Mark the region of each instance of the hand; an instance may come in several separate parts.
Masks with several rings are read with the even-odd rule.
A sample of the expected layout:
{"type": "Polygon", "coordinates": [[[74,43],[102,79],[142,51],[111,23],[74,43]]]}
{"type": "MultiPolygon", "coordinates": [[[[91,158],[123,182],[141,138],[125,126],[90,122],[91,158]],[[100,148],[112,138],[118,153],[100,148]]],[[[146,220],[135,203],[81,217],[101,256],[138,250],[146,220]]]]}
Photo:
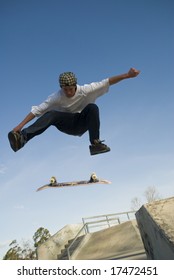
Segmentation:
{"type": "Polygon", "coordinates": [[[35,118],[35,116],[31,111],[24,119],[23,121],[14,128],[13,129],[14,132],[20,132],[25,125],[26,124],[30,121],[35,118]]]}
{"type": "Polygon", "coordinates": [[[14,132],[20,132],[22,128],[22,127],[23,126],[19,125],[14,128],[13,129],[14,132]]]}
{"type": "Polygon", "coordinates": [[[131,78],[135,77],[139,75],[140,71],[135,69],[136,68],[130,68],[130,70],[128,72],[128,77],[131,78]]]}

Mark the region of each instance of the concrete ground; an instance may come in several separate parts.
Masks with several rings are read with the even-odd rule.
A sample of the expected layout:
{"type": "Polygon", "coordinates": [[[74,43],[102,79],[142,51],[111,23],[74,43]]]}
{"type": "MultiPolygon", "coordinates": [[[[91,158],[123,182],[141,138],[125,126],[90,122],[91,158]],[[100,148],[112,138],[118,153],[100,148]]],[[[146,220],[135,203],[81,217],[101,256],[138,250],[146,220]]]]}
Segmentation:
{"type": "Polygon", "coordinates": [[[70,259],[83,260],[88,260],[111,259],[146,259],[146,256],[143,244],[140,235],[137,225],[136,220],[132,221],[128,221],[116,226],[111,227],[107,229],[92,233],[86,235],[84,239],[81,244],[72,255],[70,259]]]}

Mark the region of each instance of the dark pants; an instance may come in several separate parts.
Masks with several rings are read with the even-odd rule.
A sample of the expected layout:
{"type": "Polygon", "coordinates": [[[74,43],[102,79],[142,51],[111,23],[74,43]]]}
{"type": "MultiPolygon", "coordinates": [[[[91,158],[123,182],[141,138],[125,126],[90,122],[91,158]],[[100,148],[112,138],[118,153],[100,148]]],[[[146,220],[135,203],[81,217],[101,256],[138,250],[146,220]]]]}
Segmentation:
{"type": "Polygon", "coordinates": [[[99,139],[100,120],[99,117],[99,110],[96,104],[89,104],[80,112],[82,113],[71,113],[56,111],[50,111],[46,113],[39,118],[31,125],[27,128],[23,129],[22,132],[26,140],[27,141],[28,141],[37,135],[43,133],[46,129],[52,125],[56,127],[59,130],[64,133],[76,136],[80,136],[86,132],[87,131],[89,131],[89,139],[92,144],[95,139],[99,139]]]}

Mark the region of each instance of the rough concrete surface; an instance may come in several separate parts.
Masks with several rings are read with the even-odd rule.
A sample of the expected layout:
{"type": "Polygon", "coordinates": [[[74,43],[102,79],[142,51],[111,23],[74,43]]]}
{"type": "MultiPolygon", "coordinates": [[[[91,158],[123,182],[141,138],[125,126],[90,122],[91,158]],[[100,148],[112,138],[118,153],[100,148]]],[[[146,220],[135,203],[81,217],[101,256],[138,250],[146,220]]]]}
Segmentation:
{"type": "Polygon", "coordinates": [[[116,226],[113,226],[107,229],[103,230],[93,233],[88,234],[86,238],[87,238],[86,243],[83,239],[83,244],[76,250],[72,256],[72,259],[81,260],[87,260],[111,259],[118,259],[122,258],[127,259],[146,259],[145,251],[144,248],[137,225],[136,220],[132,221],[128,221],[116,226]]]}
{"type": "MultiPolygon", "coordinates": [[[[63,250],[66,244],[67,244],[69,240],[73,239],[83,226],[82,224],[74,224],[70,225],[67,225],[50,238],[45,242],[38,247],[37,252],[37,258],[41,260],[57,260],[57,257],[59,253],[60,255],[62,248],[63,250]]],[[[82,234],[84,234],[83,231],[82,234]]]]}
{"type": "MultiPolygon", "coordinates": [[[[118,225],[96,232],[85,234],[83,230],[79,236],[84,236],[79,244],[71,251],[71,259],[87,260],[88,259],[153,259],[170,259],[174,260],[174,197],[165,199],[144,205],[137,211],[136,215],[137,223],[136,220],[124,222],[118,225]]],[[[67,225],[39,247],[37,251],[38,259],[52,260],[56,260],[69,245],[82,228],[83,224],[78,224],[74,225],[67,225]]]]}
{"type": "Polygon", "coordinates": [[[170,198],[152,202],[141,207],[139,211],[137,211],[136,216],[139,227],[144,245],[147,255],[148,259],[170,260],[174,260],[174,197],[170,198]]]}

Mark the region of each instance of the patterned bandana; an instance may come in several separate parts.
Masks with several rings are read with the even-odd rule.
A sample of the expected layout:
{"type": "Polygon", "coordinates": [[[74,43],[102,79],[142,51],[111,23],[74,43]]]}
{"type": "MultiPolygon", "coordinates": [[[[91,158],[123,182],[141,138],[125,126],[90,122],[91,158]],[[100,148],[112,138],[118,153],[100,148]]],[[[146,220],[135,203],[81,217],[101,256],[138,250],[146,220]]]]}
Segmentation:
{"type": "Polygon", "coordinates": [[[75,86],[77,83],[77,79],[74,74],[75,73],[69,72],[65,72],[61,74],[60,73],[59,80],[60,86],[61,88],[67,86],[75,86]]]}

